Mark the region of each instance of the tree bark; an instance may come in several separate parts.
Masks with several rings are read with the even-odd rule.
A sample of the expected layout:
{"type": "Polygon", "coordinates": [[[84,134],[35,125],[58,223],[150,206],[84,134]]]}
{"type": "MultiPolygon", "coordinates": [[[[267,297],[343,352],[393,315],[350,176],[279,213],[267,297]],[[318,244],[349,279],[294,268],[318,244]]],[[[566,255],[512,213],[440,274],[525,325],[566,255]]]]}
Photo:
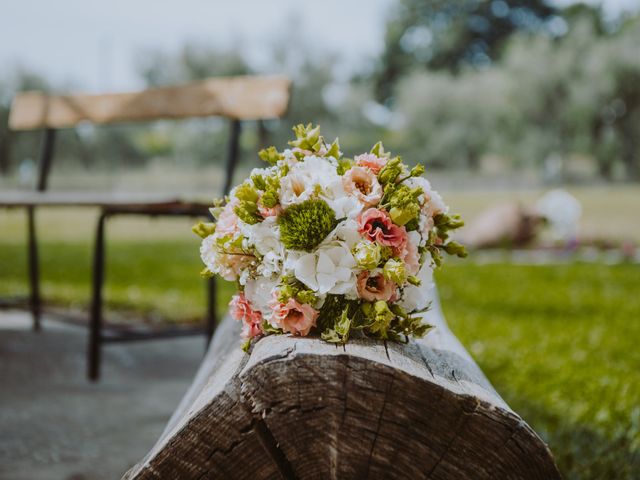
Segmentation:
{"type": "Polygon", "coordinates": [[[239,348],[237,323],[227,317],[217,331],[210,348],[193,383],[152,451],[126,474],[123,479],[160,479],[249,478],[253,480],[277,478],[324,479],[398,478],[469,479],[554,479],[560,477],[549,449],[536,434],[501,398],[445,323],[438,302],[424,317],[437,327],[424,339],[404,345],[357,339],[338,347],[317,339],[270,335],[256,343],[249,356],[239,348]]]}

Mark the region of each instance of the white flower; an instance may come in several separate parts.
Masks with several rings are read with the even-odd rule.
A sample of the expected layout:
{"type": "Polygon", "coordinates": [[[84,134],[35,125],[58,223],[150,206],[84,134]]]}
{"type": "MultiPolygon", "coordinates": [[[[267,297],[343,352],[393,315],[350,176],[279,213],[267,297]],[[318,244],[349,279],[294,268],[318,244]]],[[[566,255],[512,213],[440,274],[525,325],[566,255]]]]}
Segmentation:
{"type": "Polygon", "coordinates": [[[338,196],[332,199],[324,198],[327,203],[334,211],[336,218],[344,218],[355,219],[360,214],[363,209],[363,204],[359,201],[357,197],[345,194],[342,196],[338,196]]]}
{"type": "Polygon", "coordinates": [[[253,307],[261,312],[265,318],[269,318],[272,313],[272,310],[268,303],[273,299],[273,292],[277,289],[278,281],[277,279],[269,279],[262,276],[254,279],[249,279],[246,283],[244,291],[245,296],[249,301],[253,307]]]}
{"type": "Polygon", "coordinates": [[[420,203],[424,206],[428,213],[432,216],[439,213],[448,213],[448,207],[444,202],[441,196],[437,191],[433,190],[429,181],[423,177],[411,177],[405,181],[405,184],[411,188],[419,187],[423,189],[424,195],[419,198],[420,203]]]}
{"type": "Polygon", "coordinates": [[[341,176],[336,173],[337,164],[333,158],[322,158],[314,156],[308,156],[302,161],[292,165],[288,174],[280,180],[280,202],[284,207],[304,201],[316,195],[327,203],[334,211],[337,218],[356,218],[362,209],[362,205],[355,196],[346,193],[341,176]]]}
{"type": "Polygon", "coordinates": [[[344,242],[351,251],[362,238],[358,231],[358,223],[350,218],[339,223],[336,227],[326,238],[321,245],[330,245],[336,242],[344,242]]]}
{"type": "Polygon", "coordinates": [[[429,261],[426,261],[418,273],[417,277],[421,280],[421,285],[418,286],[410,285],[404,288],[402,298],[398,303],[402,307],[409,312],[426,308],[429,303],[433,298],[432,294],[434,286],[433,279],[433,272],[429,261]]]}
{"type": "Polygon", "coordinates": [[[283,259],[284,248],[280,240],[280,235],[276,217],[268,217],[264,221],[251,225],[242,223],[240,229],[247,247],[255,249],[258,255],[262,257],[261,262],[257,268],[257,273],[269,277],[280,272],[283,259]]]}
{"type": "Polygon", "coordinates": [[[210,271],[215,272],[217,269],[217,256],[216,240],[214,235],[210,235],[202,240],[200,248],[200,252],[201,258],[204,264],[210,271]]]}
{"type": "Polygon", "coordinates": [[[319,247],[315,252],[301,255],[297,258],[292,258],[287,262],[293,269],[295,277],[312,290],[320,294],[342,294],[350,298],[357,298],[357,286],[355,273],[356,263],[349,247],[345,242],[336,241],[319,247]]]}

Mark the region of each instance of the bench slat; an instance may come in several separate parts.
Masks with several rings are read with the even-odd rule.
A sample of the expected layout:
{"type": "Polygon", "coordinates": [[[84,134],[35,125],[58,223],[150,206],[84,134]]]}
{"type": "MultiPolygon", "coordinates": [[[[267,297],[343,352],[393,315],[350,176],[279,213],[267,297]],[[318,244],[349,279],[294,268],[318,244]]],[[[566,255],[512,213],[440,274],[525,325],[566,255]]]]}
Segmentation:
{"type": "Polygon", "coordinates": [[[289,99],[290,80],[282,76],[238,76],[234,77],[214,78],[179,86],[153,88],[138,92],[95,95],[82,94],[70,95],[47,95],[41,92],[26,92],[16,95],[11,110],[9,125],[12,130],[29,130],[47,128],[69,128],[86,121],[98,124],[165,119],[178,119],[192,117],[219,116],[241,120],[272,119],[282,117],[286,112],[289,99]]]}

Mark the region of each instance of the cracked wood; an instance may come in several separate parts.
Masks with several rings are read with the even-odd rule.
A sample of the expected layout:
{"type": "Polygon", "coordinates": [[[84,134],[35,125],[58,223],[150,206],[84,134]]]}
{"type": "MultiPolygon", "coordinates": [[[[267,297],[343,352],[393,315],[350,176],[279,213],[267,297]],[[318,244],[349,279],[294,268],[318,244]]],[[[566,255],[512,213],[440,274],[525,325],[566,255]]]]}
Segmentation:
{"type": "Polygon", "coordinates": [[[430,478],[435,479],[554,479],[560,477],[550,452],[533,430],[502,400],[456,337],[449,331],[437,301],[425,318],[437,328],[424,339],[405,345],[357,339],[340,348],[317,339],[272,336],[261,339],[247,356],[238,347],[238,325],[228,317],[221,325],[191,387],[152,451],[123,477],[128,480],[160,478],[205,479],[213,478],[290,479],[430,478]]]}

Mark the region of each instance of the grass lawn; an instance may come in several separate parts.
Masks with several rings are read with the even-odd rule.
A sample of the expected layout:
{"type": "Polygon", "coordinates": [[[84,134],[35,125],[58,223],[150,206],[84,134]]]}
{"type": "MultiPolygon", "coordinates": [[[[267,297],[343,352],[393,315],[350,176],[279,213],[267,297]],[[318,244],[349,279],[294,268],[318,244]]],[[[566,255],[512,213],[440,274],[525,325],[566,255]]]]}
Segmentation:
{"type": "MultiPolygon", "coordinates": [[[[437,276],[446,316],[452,328],[508,403],[550,444],[565,478],[640,478],[640,349],[636,346],[640,335],[640,267],[636,265],[579,264],[550,266],[476,265],[471,262],[451,262],[437,276]]],[[[108,248],[107,299],[111,307],[134,307],[141,312],[156,310],[169,318],[191,320],[199,318],[204,312],[204,283],[199,277],[198,240],[188,234],[188,222],[165,223],[116,220],[110,227],[108,248]]],[[[64,214],[42,212],[39,223],[43,239],[41,252],[44,296],[58,304],[85,307],[89,296],[92,218],[66,223],[64,214]]],[[[0,213],[0,294],[26,294],[26,259],[22,235],[23,221],[18,214],[0,213]]],[[[231,285],[225,284],[219,305],[222,310],[231,292],[231,285]]]]}

